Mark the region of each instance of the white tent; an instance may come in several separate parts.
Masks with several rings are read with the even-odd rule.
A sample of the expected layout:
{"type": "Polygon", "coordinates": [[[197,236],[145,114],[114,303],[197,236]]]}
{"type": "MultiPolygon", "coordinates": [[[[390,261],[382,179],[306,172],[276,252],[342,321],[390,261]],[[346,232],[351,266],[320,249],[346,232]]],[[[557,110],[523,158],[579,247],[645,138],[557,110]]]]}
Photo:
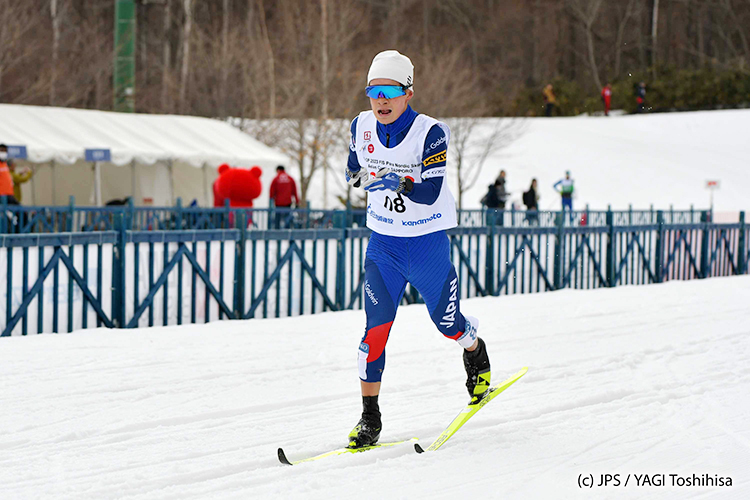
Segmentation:
{"type": "MultiPolygon", "coordinates": [[[[223,163],[236,167],[261,166],[267,179],[277,165],[287,165],[289,160],[284,154],[266,146],[225,122],[212,119],[188,116],[133,114],[63,108],[0,104],[0,143],[26,148],[11,148],[26,154],[26,160],[16,160],[20,166],[27,162],[34,172],[32,180],[23,186],[23,203],[27,205],[67,205],[70,194],[76,197],[76,205],[97,205],[112,199],[132,197],[136,205],[152,204],[156,206],[171,206],[179,196],[185,205],[196,199],[201,206],[211,206],[213,199],[211,186],[216,177],[216,167],[223,163]]],[[[269,187],[264,184],[263,190],[266,195],[269,187]]]]}

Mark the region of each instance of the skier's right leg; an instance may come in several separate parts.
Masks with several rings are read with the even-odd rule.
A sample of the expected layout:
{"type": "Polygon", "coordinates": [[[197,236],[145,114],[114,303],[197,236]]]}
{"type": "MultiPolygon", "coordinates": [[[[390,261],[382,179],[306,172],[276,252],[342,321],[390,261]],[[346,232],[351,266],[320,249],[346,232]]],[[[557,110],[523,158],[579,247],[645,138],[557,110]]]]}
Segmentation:
{"type": "Polygon", "coordinates": [[[349,435],[349,447],[366,446],[377,442],[382,426],[378,402],[380,383],[385,364],[385,348],[394,319],[407,282],[398,263],[406,252],[400,255],[397,247],[399,239],[385,237],[373,233],[369,243],[365,263],[364,299],[367,321],[365,334],[361,341],[359,349],[358,365],[362,388],[363,410],[361,419],[349,435]]]}

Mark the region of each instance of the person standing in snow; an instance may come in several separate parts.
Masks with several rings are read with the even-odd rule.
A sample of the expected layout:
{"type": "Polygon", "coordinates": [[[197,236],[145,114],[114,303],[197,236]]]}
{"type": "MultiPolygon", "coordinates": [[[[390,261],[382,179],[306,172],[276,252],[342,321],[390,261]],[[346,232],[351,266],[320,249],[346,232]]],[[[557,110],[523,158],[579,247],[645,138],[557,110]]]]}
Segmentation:
{"type": "Polygon", "coordinates": [[[3,144],[0,144],[0,196],[6,196],[6,203],[12,205],[18,205],[19,203],[15,196],[14,185],[14,176],[11,167],[12,162],[9,157],[7,145],[3,144]]]}
{"type": "Polygon", "coordinates": [[[601,94],[604,107],[605,116],[608,116],[611,108],[611,101],[612,91],[611,84],[608,82],[602,90],[601,94]]]}
{"type": "MultiPolygon", "coordinates": [[[[504,210],[508,194],[505,186],[506,182],[506,174],[505,170],[501,170],[500,174],[493,184],[488,186],[488,190],[484,197],[482,198],[481,203],[491,210],[504,210]]],[[[503,214],[498,213],[495,218],[496,225],[503,226],[503,214]]]]}
{"type": "MultiPolygon", "coordinates": [[[[279,165],[276,170],[277,174],[270,186],[270,191],[269,198],[274,201],[274,207],[288,209],[292,207],[292,202],[294,201],[295,206],[299,206],[299,198],[297,191],[295,180],[285,172],[285,166],[279,165]]],[[[274,227],[278,229],[283,225],[284,217],[285,213],[276,212],[274,227]]]]}
{"type": "Polygon", "coordinates": [[[636,113],[644,113],[646,94],[646,86],[645,82],[641,82],[635,86],[634,93],[636,98],[636,102],[637,106],[636,113]]]}
{"type": "Polygon", "coordinates": [[[574,191],[574,182],[570,175],[570,171],[565,171],[565,178],[558,181],[552,186],[557,192],[561,194],[562,202],[562,211],[569,210],[572,212],[573,208],[572,199],[574,191]]]}
{"type": "Polygon", "coordinates": [[[545,102],[545,116],[551,117],[555,107],[556,103],[556,97],[553,91],[553,87],[551,83],[545,87],[543,91],[543,95],[545,102]]]}
{"type": "Polygon", "coordinates": [[[385,346],[407,283],[415,287],[423,297],[433,322],[441,333],[461,346],[467,377],[466,386],[472,400],[479,400],[490,386],[490,365],[484,341],[477,336],[478,319],[461,314],[458,292],[458,277],[450,259],[450,243],[446,230],[457,226],[455,201],[449,189],[446,176],[446,162],[450,130],[444,123],[413,110],[409,104],[413,97],[414,69],[410,59],[393,49],[376,54],[368,71],[366,93],[372,108],[361,113],[352,121],[350,151],[345,174],[346,181],[354,187],[362,187],[368,194],[367,225],[372,231],[366,252],[364,289],[365,295],[366,329],[358,350],[358,366],[363,404],[362,417],[348,436],[349,447],[356,448],[377,443],[382,429],[378,400],[385,363],[385,346]]]}
{"type": "Polygon", "coordinates": [[[537,192],[537,179],[533,177],[529,190],[523,193],[522,200],[528,212],[526,218],[531,225],[538,225],[538,201],[540,197],[537,192]]]}

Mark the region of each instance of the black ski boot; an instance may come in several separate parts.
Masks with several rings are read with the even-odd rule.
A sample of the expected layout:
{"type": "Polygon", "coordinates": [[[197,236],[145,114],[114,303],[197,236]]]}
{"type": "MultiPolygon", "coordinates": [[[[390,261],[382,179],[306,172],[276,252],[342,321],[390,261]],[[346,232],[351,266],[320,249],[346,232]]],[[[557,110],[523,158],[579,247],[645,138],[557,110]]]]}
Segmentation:
{"type": "Polygon", "coordinates": [[[358,448],[371,445],[376,444],[380,436],[382,426],[381,417],[378,404],[378,396],[363,396],[363,411],[361,419],[355,427],[349,434],[348,438],[349,440],[348,448],[358,448]]]}
{"type": "Polygon", "coordinates": [[[472,404],[480,401],[490,386],[491,373],[490,370],[490,364],[485,343],[481,338],[477,338],[478,345],[474,351],[470,351],[464,350],[463,359],[467,375],[467,379],[466,386],[470,395],[472,404]]]}

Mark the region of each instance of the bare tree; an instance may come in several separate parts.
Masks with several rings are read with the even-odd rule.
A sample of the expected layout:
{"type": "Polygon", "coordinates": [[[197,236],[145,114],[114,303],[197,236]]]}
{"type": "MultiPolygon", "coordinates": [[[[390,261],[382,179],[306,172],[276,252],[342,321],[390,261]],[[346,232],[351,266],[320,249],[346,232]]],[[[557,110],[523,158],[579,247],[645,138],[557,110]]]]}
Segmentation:
{"type": "Polygon", "coordinates": [[[58,62],[59,58],[61,24],[62,18],[62,10],[57,0],[50,0],[50,12],[52,23],[53,42],[52,43],[52,55],[50,81],[49,94],[49,105],[54,106],[56,103],[57,77],[58,62]]]}
{"type": "Polygon", "coordinates": [[[652,19],[651,42],[651,50],[652,58],[651,62],[653,74],[653,78],[657,79],[658,50],[658,38],[659,4],[659,0],[653,0],[652,19]]]}
{"type": "Polygon", "coordinates": [[[593,26],[597,19],[601,5],[603,0],[568,0],[569,7],[574,17],[579,21],[583,28],[586,39],[587,53],[587,58],[594,84],[598,90],[602,88],[596,56],[593,30],[593,26]]]}
{"type": "Polygon", "coordinates": [[[172,19],[171,14],[171,6],[172,0],[165,0],[163,23],[162,61],[161,103],[161,110],[164,114],[170,112],[172,107],[170,102],[169,81],[171,62],[171,50],[170,39],[172,19]]]}
{"type": "Polygon", "coordinates": [[[220,100],[219,111],[222,116],[227,116],[228,112],[227,107],[228,91],[230,67],[229,50],[230,39],[229,35],[230,31],[230,0],[223,0],[222,19],[222,42],[221,65],[221,71],[220,100]]]}
{"type": "MultiPolygon", "coordinates": [[[[367,105],[361,91],[369,62],[378,50],[395,47],[411,57],[415,65],[415,107],[434,116],[493,116],[515,109],[519,93],[553,78],[564,78],[583,86],[600,88],[604,74],[616,84],[630,73],[656,69],[665,64],[681,69],[713,68],[747,70],[750,59],[750,0],[624,0],[606,3],[602,0],[358,0],[283,0],[226,0],[207,2],[164,0],[138,0],[138,110],[146,112],[177,112],[210,116],[309,118],[350,118],[367,105]],[[317,89],[313,94],[298,91],[307,85],[317,89]]],[[[111,37],[115,2],[75,0],[0,0],[0,91],[5,102],[111,108],[105,97],[111,93],[111,37]]]]}
{"type": "Polygon", "coordinates": [[[510,118],[499,119],[459,118],[445,119],[451,130],[449,145],[448,162],[457,177],[458,206],[460,210],[463,206],[463,194],[474,186],[488,157],[502,149],[508,147],[523,134],[526,124],[522,120],[510,118]]]}
{"type": "Polygon", "coordinates": [[[32,2],[12,2],[8,0],[0,0],[0,49],[0,87],[0,100],[4,101],[3,96],[6,92],[4,81],[4,74],[13,72],[19,67],[23,66],[32,53],[38,49],[39,42],[33,43],[28,39],[28,35],[40,28],[41,19],[32,2]]]}
{"type": "MultiPolygon", "coordinates": [[[[744,16],[749,19],[742,20],[738,14],[733,4],[733,0],[721,0],[721,4],[732,23],[735,27],[736,32],[741,44],[743,52],[743,59],[742,64],[743,66],[750,62],[750,45],[745,30],[750,22],[750,15],[744,16]]],[[[750,10],[750,0],[744,0],[745,7],[744,8],[747,14],[750,10]]]]}
{"type": "Polygon", "coordinates": [[[617,29],[615,41],[615,50],[614,75],[619,75],[621,70],[621,65],[626,29],[631,18],[637,15],[636,6],[638,0],[627,0],[627,2],[624,7],[621,11],[622,4],[618,2],[616,5],[616,9],[618,16],[622,16],[617,20],[617,29]]]}
{"type": "Polygon", "coordinates": [[[190,71],[190,46],[192,27],[192,19],[193,15],[192,4],[193,0],[183,0],[184,4],[185,20],[183,28],[182,51],[182,63],[180,89],[180,112],[186,113],[186,105],[188,82],[190,71]]]}
{"type": "Polygon", "coordinates": [[[268,59],[268,71],[267,75],[269,82],[268,88],[269,92],[268,102],[269,106],[268,116],[273,119],[276,115],[276,95],[275,72],[275,59],[273,49],[269,35],[266,19],[266,13],[263,0],[257,0],[259,12],[258,16],[261,33],[268,59]]]}

